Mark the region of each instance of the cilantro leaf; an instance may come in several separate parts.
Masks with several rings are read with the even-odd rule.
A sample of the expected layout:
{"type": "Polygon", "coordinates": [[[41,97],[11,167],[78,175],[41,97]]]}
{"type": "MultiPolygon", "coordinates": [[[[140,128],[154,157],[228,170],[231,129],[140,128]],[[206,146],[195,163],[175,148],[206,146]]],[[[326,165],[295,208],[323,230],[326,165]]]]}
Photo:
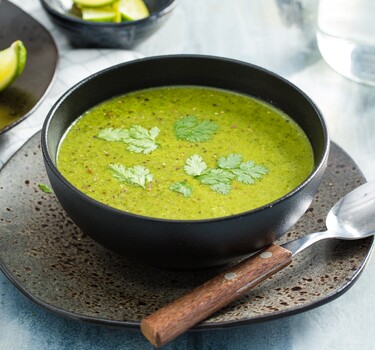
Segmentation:
{"type": "Polygon", "coordinates": [[[200,120],[193,116],[187,116],[177,120],[174,125],[175,134],[178,139],[186,140],[192,142],[201,142],[206,141],[212,138],[213,134],[217,131],[218,125],[212,121],[208,120],[200,120]]]}
{"type": "Polygon", "coordinates": [[[130,128],[128,132],[128,136],[123,139],[124,142],[128,144],[128,150],[137,153],[141,153],[148,154],[155,150],[158,146],[155,140],[156,136],[158,135],[160,130],[156,127],[151,128],[153,129],[148,130],[138,125],[135,125],[130,128]]]}
{"type": "Polygon", "coordinates": [[[238,169],[234,169],[233,172],[236,176],[236,180],[243,183],[248,184],[253,184],[257,178],[258,179],[259,179],[264,175],[268,173],[268,169],[265,167],[261,165],[257,165],[252,161],[246,161],[248,162],[243,162],[238,169]]]}
{"type": "Polygon", "coordinates": [[[159,128],[155,127],[154,127],[150,129],[149,132],[150,137],[154,142],[155,140],[155,139],[158,135],[160,131],[159,128]]]}
{"type": "Polygon", "coordinates": [[[210,188],[214,191],[219,193],[225,195],[229,194],[231,190],[231,185],[226,183],[216,183],[218,184],[211,185],[210,188]]]}
{"type": "Polygon", "coordinates": [[[117,128],[107,128],[100,130],[97,136],[100,140],[101,139],[112,142],[117,141],[121,141],[128,136],[129,131],[127,129],[117,128]]]}
{"type": "Polygon", "coordinates": [[[240,169],[244,170],[251,174],[254,178],[260,178],[264,175],[268,173],[268,169],[265,167],[261,165],[257,165],[252,161],[248,161],[241,164],[240,169]]]}
{"type": "Polygon", "coordinates": [[[190,197],[193,191],[191,185],[186,182],[177,182],[170,185],[169,189],[173,191],[181,194],[185,197],[187,198],[190,197]]]}
{"type": "Polygon", "coordinates": [[[230,154],[226,157],[223,157],[219,158],[217,163],[220,168],[225,169],[232,169],[236,168],[241,165],[242,160],[242,156],[239,154],[230,154]]]}
{"type": "Polygon", "coordinates": [[[212,185],[220,184],[221,183],[230,185],[231,181],[234,177],[234,175],[230,172],[223,169],[208,169],[208,170],[202,173],[201,175],[197,176],[197,177],[203,184],[212,185]]]}
{"type": "Polygon", "coordinates": [[[153,176],[148,169],[143,166],[137,165],[127,168],[125,165],[117,163],[118,164],[110,164],[109,167],[112,172],[112,176],[118,180],[132,185],[139,185],[140,187],[145,188],[146,184],[153,180],[153,176]]]}
{"type": "Polygon", "coordinates": [[[112,142],[115,141],[123,142],[127,144],[127,149],[132,152],[137,153],[141,153],[148,154],[158,148],[158,144],[155,140],[158,135],[160,131],[156,126],[148,130],[139,125],[133,125],[130,129],[116,128],[107,128],[100,130],[97,136],[100,140],[101,139],[112,142]]]}
{"type": "Polygon", "coordinates": [[[186,160],[186,164],[184,167],[185,172],[189,175],[193,176],[197,176],[201,175],[203,171],[207,168],[207,164],[203,161],[202,157],[196,154],[193,155],[186,160]]]}
{"type": "Polygon", "coordinates": [[[235,176],[237,181],[247,184],[254,184],[255,182],[254,178],[249,174],[245,171],[241,169],[233,169],[233,173],[235,176]]]}
{"type": "Polygon", "coordinates": [[[137,153],[149,154],[150,153],[157,149],[158,145],[154,142],[150,140],[140,140],[134,139],[129,142],[128,143],[127,149],[132,152],[137,153]]]}
{"type": "Polygon", "coordinates": [[[47,194],[53,193],[52,189],[47,185],[43,183],[39,183],[38,185],[39,189],[45,193],[49,193],[47,194]]]}

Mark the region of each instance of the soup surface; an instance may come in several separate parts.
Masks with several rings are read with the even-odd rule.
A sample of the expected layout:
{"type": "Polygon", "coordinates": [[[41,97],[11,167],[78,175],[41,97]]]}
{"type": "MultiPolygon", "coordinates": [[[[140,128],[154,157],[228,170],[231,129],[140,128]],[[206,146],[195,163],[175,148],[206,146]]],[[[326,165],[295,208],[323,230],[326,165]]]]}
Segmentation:
{"type": "Polygon", "coordinates": [[[132,213],[150,217],[172,219],[205,219],[231,215],[256,208],[276,200],[289,192],[306,179],[313,169],[314,164],[312,147],[303,131],[293,120],[280,111],[262,101],[243,95],[216,89],[191,86],[177,86],[141,90],[106,101],[87,111],[74,122],[63,137],[59,147],[57,166],[64,176],[75,186],[89,196],[110,206],[132,213]]]}

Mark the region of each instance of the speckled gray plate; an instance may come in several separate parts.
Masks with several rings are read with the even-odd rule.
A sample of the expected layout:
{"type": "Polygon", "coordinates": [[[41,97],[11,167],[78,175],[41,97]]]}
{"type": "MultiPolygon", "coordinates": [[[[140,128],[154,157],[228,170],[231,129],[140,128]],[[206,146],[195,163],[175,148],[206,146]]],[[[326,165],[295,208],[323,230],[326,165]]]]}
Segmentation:
{"type": "MultiPolygon", "coordinates": [[[[102,324],[138,328],[141,318],[219,273],[223,267],[197,271],[167,271],[143,265],[112,253],[98,245],[79,230],[66,215],[53,194],[47,194],[38,189],[38,183],[48,183],[44,169],[39,141],[41,134],[37,134],[5,165],[0,174],[0,267],[7,276],[22,292],[39,305],[67,317],[102,324]]],[[[246,296],[217,313],[195,328],[204,329],[231,326],[271,319],[303,311],[325,303],[345,292],[359,276],[369,258],[375,240],[371,237],[360,241],[328,241],[319,243],[297,255],[292,264],[257,287],[246,296]]],[[[350,158],[343,150],[332,144],[329,164],[322,184],[310,208],[296,226],[284,236],[280,243],[314,231],[323,230],[326,215],[331,206],[342,196],[365,181],[364,177],[350,158]]]]}

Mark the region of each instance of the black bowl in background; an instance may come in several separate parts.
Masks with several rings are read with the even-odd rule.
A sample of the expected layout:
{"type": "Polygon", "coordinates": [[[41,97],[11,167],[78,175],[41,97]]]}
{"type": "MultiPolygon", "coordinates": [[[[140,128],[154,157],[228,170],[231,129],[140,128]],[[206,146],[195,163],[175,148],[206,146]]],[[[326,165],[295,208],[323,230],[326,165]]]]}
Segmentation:
{"type": "Polygon", "coordinates": [[[144,19],[133,21],[117,23],[84,21],[80,18],[69,13],[70,7],[73,1],[53,0],[39,0],[52,21],[67,37],[72,45],[76,47],[122,48],[125,49],[131,49],[145,40],[155,33],[164,23],[176,5],[176,0],[144,0],[150,12],[150,16],[144,19]]]}
{"type": "Polygon", "coordinates": [[[93,239],[110,249],[160,267],[173,268],[200,268],[227,263],[250,253],[272,243],[294,225],[309,206],[317,190],[326,166],[329,148],[329,139],[325,122],[320,112],[309,98],[301,91],[285,79],[256,66],[228,59],[205,56],[183,55],[146,58],[118,65],[92,75],[67,91],[57,102],[48,114],[42,130],[42,147],[46,170],[55,193],[63,207],[76,224],[93,239]],[[171,220],[159,219],[132,214],[109,207],[83,194],[65,179],[56,167],[56,155],[60,139],[71,123],[84,112],[95,105],[114,96],[141,89],[168,85],[198,85],[225,89],[247,94],[261,99],[282,110],[296,121],[306,133],[312,145],[315,158],[315,168],[308,178],[300,185],[282,198],[260,208],[235,215],[215,219],[199,220],[171,220]]]}

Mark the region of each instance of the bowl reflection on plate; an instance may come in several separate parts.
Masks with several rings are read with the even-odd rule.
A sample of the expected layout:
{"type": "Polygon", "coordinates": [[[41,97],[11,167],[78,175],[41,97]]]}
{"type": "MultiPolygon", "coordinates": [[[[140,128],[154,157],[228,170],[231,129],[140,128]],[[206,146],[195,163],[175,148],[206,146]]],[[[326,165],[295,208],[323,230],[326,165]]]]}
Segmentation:
{"type": "Polygon", "coordinates": [[[37,98],[33,95],[19,88],[11,86],[6,89],[0,93],[0,130],[5,130],[6,127],[11,125],[24,116],[35,106],[37,102],[37,98]]]}
{"type": "Polygon", "coordinates": [[[63,207],[76,224],[92,238],[110,249],[139,259],[156,266],[171,268],[199,268],[227,263],[244,256],[273,242],[287,231],[305,212],[318,188],[326,166],[329,147],[328,135],[325,122],[319,111],[308,97],[296,87],[284,79],[261,68],[241,62],[217,57],[188,55],[177,55],[147,58],[115,66],[91,76],[67,91],[57,102],[48,114],[42,130],[42,149],[48,176],[56,195],[63,207]],[[312,172],[304,182],[282,198],[260,208],[235,215],[213,219],[197,220],[173,220],[159,219],[137,215],[111,208],[85,195],[68,182],[56,167],[56,155],[60,140],[66,130],[76,118],[95,105],[114,96],[141,89],[169,85],[193,85],[214,87],[242,93],[262,99],[280,109],[296,121],[309,138],[314,152],[315,166],[312,172]]]}
{"type": "Polygon", "coordinates": [[[144,0],[150,12],[150,16],[140,20],[117,23],[103,22],[92,22],[83,20],[71,12],[72,0],[40,0],[43,7],[52,21],[67,37],[73,46],[80,47],[120,48],[129,49],[134,47],[153,35],[165,22],[176,5],[176,0],[144,0]]]}

